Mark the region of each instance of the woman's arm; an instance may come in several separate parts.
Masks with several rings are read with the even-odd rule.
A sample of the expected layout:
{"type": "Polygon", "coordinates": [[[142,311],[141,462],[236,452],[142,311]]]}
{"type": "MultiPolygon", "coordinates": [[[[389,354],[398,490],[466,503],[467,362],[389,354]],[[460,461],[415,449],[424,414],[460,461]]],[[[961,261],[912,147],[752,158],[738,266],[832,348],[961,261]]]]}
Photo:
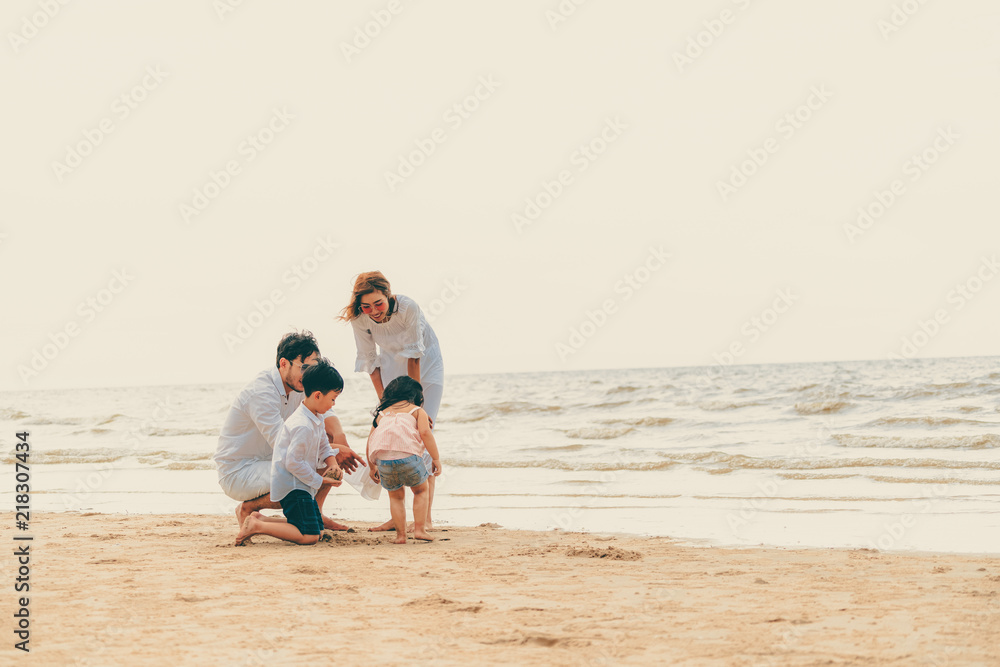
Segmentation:
{"type": "Polygon", "coordinates": [[[420,365],[420,359],[425,353],[423,338],[424,332],[419,306],[412,300],[397,296],[406,307],[400,309],[399,316],[403,327],[398,336],[398,342],[402,348],[400,355],[407,359],[407,375],[418,382],[421,382],[420,365]]]}
{"type": "Polygon", "coordinates": [[[376,368],[371,372],[370,377],[378,397],[379,401],[381,401],[384,389],[381,376],[380,368],[376,368]]]}

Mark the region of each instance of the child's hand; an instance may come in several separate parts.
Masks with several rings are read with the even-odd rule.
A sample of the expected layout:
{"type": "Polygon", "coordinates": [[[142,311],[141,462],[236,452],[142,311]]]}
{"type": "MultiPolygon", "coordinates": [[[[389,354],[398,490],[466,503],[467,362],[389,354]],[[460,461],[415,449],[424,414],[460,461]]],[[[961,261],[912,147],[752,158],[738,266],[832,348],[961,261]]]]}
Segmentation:
{"type": "Polygon", "coordinates": [[[441,463],[439,459],[434,459],[436,460],[432,460],[432,474],[439,477],[442,472],[442,467],[441,463]]]}
{"type": "Polygon", "coordinates": [[[373,465],[369,466],[369,474],[371,479],[376,483],[380,483],[380,479],[377,467],[373,465]]]}
{"type": "Polygon", "coordinates": [[[334,465],[329,467],[322,475],[323,479],[323,483],[337,487],[341,485],[343,481],[343,471],[338,466],[334,465]]]}

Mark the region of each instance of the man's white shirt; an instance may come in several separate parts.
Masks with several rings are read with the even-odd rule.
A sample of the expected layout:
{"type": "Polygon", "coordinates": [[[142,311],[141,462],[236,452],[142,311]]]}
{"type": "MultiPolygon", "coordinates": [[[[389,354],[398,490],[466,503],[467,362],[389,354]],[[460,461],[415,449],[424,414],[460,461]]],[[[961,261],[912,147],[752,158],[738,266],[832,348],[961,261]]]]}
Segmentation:
{"type": "MultiPolygon", "coordinates": [[[[220,434],[216,453],[214,457],[220,479],[240,469],[250,461],[272,459],[273,451],[285,422],[304,401],[304,394],[296,391],[287,394],[277,366],[260,373],[242,389],[231,405],[220,434]]],[[[321,422],[336,415],[332,409],[322,416],[321,422]]]]}

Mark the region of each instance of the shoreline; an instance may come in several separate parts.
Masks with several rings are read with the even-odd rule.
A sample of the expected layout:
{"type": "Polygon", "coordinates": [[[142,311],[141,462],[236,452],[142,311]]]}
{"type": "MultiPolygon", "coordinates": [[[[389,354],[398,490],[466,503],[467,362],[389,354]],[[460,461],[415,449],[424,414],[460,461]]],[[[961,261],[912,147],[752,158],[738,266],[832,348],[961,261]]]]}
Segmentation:
{"type": "MultiPolygon", "coordinates": [[[[505,526],[494,522],[487,522],[499,530],[536,534],[540,536],[566,534],[622,539],[663,539],[678,547],[698,549],[751,550],[803,551],[858,551],[890,555],[939,556],[964,556],[1000,559],[1000,550],[979,552],[959,551],[912,550],[904,549],[898,550],[851,546],[821,546],[813,545],[791,546],[761,543],[740,545],[704,538],[679,537],[675,536],[608,531],[568,531],[558,528],[542,530],[505,526]]],[[[104,512],[83,509],[75,510],[44,511],[48,515],[155,517],[175,519],[180,516],[189,517],[224,517],[229,515],[221,513],[201,513],[185,512],[169,513],[147,512],[104,512]]],[[[365,532],[368,527],[380,523],[359,519],[354,519],[337,514],[326,514],[342,523],[363,525],[365,532]]],[[[480,528],[483,524],[477,525],[446,522],[438,524],[435,529],[463,529],[480,528]]],[[[282,516],[279,510],[265,510],[264,514],[271,516],[282,516]]]]}
{"type": "Polygon", "coordinates": [[[351,664],[418,659],[450,664],[665,664],[690,665],[915,664],[989,664],[1000,629],[1000,558],[982,555],[889,553],[855,549],[690,546],[669,538],[555,531],[533,532],[483,525],[475,527],[441,526],[435,543],[390,544],[393,533],[368,533],[371,522],[354,522],[356,533],[336,533],[332,542],[300,547],[258,535],[251,546],[233,547],[236,518],[201,514],[104,514],[96,512],[37,513],[32,523],[31,656],[45,664],[178,663],[279,664],[331,658],[351,664]]]}

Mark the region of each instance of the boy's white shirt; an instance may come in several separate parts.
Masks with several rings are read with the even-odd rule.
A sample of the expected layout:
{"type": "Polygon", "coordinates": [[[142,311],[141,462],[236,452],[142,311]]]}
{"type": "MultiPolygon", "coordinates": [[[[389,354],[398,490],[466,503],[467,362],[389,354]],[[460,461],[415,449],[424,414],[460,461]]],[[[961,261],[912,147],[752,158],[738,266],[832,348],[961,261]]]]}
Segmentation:
{"type": "MultiPolygon", "coordinates": [[[[286,418],[290,417],[302,404],[304,393],[294,391],[287,395],[278,369],[273,366],[259,374],[243,388],[231,405],[221,431],[216,453],[214,457],[220,478],[239,470],[250,460],[273,460],[274,449],[286,418]]],[[[322,417],[327,418],[336,416],[332,408],[322,417]]]]}
{"type": "Polygon", "coordinates": [[[323,467],[326,458],[337,455],[339,450],[330,446],[324,426],[324,417],[315,415],[305,404],[301,404],[284,423],[273,452],[272,463],[270,499],[277,503],[293,490],[299,489],[304,490],[314,497],[322,484],[322,477],[318,474],[317,469],[323,467]]]}

